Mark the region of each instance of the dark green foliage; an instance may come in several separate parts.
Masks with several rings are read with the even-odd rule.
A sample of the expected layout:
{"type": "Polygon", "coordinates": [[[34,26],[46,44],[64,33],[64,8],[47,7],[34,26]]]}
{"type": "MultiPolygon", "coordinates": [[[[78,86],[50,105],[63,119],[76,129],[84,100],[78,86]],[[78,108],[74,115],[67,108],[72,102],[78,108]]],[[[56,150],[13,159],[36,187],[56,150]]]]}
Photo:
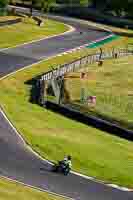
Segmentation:
{"type": "Polygon", "coordinates": [[[0,8],[5,8],[7,6],[8,2],[8,0],[0,0],[0,8]]]}
{"type": "Polygon", "coordinates": [[[41,10],[44,12],[48,13],[50,9],[50,7],[57,1],[55,0],[40,0],[41,4],[41,10]]]}
{"type": "Polygon", "coordinates": [[[98,9],[101,8],[104,10],[107,10],[114,11],[115,15],[120,16],[128,15],[128,13],[133,16],[133,0],[122,1],[120,0],[90,0],[92,3],[93,7],[98,9]]]}
{"type": "MultiPolygon", "coordinates": [[[[91,5],[92,7],[97,9],[103,12],[108,11],[112,13],[117,16],[129,16],[133,17],[133,0],[126,0],[128,1],[122,0],[124,1],[119,0],[20,0],[11,0],[19,3],[22,1],[23,4],[27,5],[31,5],[31,12],[32,14],[32,9],[35,7],[41,8],[43,12],[49,12],[50,8],[50,7],[54,5],[54,3],[61,4],[65,4],[69,6],[83,6],[87,7],[91,5]]],[[[7,4],[8,0],[0,0],[0,7],[2,7],[7,4]]]]}

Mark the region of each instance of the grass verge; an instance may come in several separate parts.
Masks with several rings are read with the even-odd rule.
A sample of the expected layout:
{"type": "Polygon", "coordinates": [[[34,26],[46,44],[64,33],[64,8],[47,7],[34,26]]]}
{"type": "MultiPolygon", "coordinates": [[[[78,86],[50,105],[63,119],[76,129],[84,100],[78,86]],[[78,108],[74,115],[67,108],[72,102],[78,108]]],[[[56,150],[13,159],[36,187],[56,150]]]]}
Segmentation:
{"type": "MultiPolygon", "coordinates": [[[[40,154],[45,158],[52,160],[57,160],[62,158],[66,154],[70,153],[73,158],[73,168],[78,171],[87,175],[118,184],[133,187],[133,176],[131,176],[133,169],[133,153],[132,155],[133,147],[132,142],[127,141],[103,132],[94,128],[89,127],[85,125],[74,121],[58,114],[52,112],[29,102],[31,86],[26,84],[26,82],[42,72],[49,70],[50,66],[53,65],[62,64],[79,57],[80,53],[87,53],[85,52],[76,53],[78,52],[72,54],[54,58],[48,60],[17,73],[7,78],[0,81],[0,104],[19,131],[22,133],[26,140],[32,147],[36,151],[40,154]]],[[[116,46],[116,41],[112,44],[116,46]]]]}
{"type": "Polygon", "coordinates": [[[29,188],[26,186],[21,185],[21,184],[9,181],[3,178],[1,178],[0,181],[0,200],[22,200],[26,199],[39,200],[65,200],[65,199],[60,197],[49,194],[45,192],[42,192],[38,190],[29,188]]]}
{"type": "Polygon", "coordinates": [[[133,82],[132,78],[133,74],[133,67],[132,69],[133,61],[133,55],[128,57],[124,57],[119,59],[105,60],[101,68],[96,64],[90,65],[76,73],[70,73],[69,76],[74,78],[69,78],[65,79],[67,93],[69,94],[70,98],[69,102],[74,106],[74,105],[80,110],[87,113],[87,112],[91,114],[114,122],[120,125],[133,130],[133,103],[132,105],[133,92],[132,88],[133,82]],[[83,103],[80,101],[81,91],[83,87],[85,91],[85,96],[96,96],[97,100],[96,101],[96,105],[91,104],[87,105],[87,101],[83,103]],[[80,71],[84,70],[87,77],[83,80],[80,79],[80,71]]]}
{"type": "Polygon", "coordinates": [[[11,20],[17,19],[19,17],[15,16],[0,16],[0,22],[11,20]]]}
{"type": "MultiPolygon", "coordinates": [[[[0,27],[0,48],[4,48],[11,47],[17,45],[23,44],[23,43],[32,41],[33,40],[38,40],[42,38],[44,38],[48,36],[52,36],[53,35],[62,33],[68,30],[68,27],[62,23],[56,21],[45,19],[44,20],[44,25],[41,27],[37,26],[35,21],[32,19],[26,18],[23,22],[8,26],[0,27]]],[[[2,20],[2,17],[1,18],[2,20]]]]}

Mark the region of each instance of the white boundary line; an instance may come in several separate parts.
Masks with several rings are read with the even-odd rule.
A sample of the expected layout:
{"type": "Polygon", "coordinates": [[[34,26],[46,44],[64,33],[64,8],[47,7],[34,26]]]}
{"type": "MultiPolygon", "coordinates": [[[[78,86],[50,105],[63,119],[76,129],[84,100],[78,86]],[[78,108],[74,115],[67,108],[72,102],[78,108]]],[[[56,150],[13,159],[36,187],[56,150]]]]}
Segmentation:
{"type": "MultiPolygon", "coordinates": [[[[68,34],[75,31],[77,29],[72,26],[62,22],[59,23],[66,25],[70,30],[67,31],[58,35],[58,34],[53,35],[39,39],[33,40],[28,42],[22,43],[24,44],[19,44],[14,46],[1,49],[0,50],[0,51],[4,51],[12,48],[19,47],[29,44],[34,43],[47,39],[63,35],[68,34]]],[[[105,39],[112,35],[114,35],[113,32],[108,29],[107,29],[100,27],[97,26],[97,23],[94,23],[90,25],[86,20],[84,20],[73,18],[77,21],[81,21],[80,22],[89,26],[95,27],[104,31],[106,31],[112,34],[108,36],[105,36],[105,39]]],[[[20,8],[20,9],[27,10],[27,8],[20,7],[16,6],[11,6],[9,7],[14,7],[18,9],[20,8]]],[[[55,21],[56,19],[56,17],[59,18],[57,17],[61,17],[60,16],[55,16],[55,21]]],[[[70,17],[68,17],[71,19],[74,19],[70,17]]],[[[98,40],[95,40],[96,43],[98,40]]],[[[77,48],[83,47],[81,46],[77,48]]],[[[86,45],[88,44],[87,42],[86,45]]],[[[52,20],[54,20],[53,18],[52,20]]]]}
{"type": "Polygon", "coordinates": [[[18,72],[26,69],[31,67],[35,65],[37,65],[42,62],[45,61],[46,61],[53,58],[57,56],[61,56],[66,54],[69,53],[70,53],[70,50],[72,52],[85,47],[86,45],[90,46],[88,45],[93,44],[95,43],[103,40],[113,36],[113,34],[112,34],[108,36],[106,36],[101,38],[91,42],[92,43],[87,43],[83,45],[79,46],[75,48],[69,49],[69,50],[59,54],[56,54],[47,58],[44,56],[43,56],[38,59],[42,59],[41,60],[37,62],[30,65],[24,67],[16,71],[10,73],[0,78],[0,80],[2,80],[18,72]]]}
{"type": "MultiPolygon", "coordinates": [[[[0,110],[0,111],[4,117],[8,122],[13,129],[20,138],[26,148],[27,148],[35,155],[42,160],[52,165],[52,162],[49,161],[43,158],[36,152],[30,147],[32,146],[27,145],[23,137],[22,136],[17,130],[12,123],[8,118],[5,113],[2,109],[1,107],[0,110]]],[[[133,191],[133,190],[125,187],[120,187],[114,184],[107,184],[103,182],[100,180],[95,179],[94,177],[90,177],[76,172],[72,171],[73,174],[77,175],[86,179],[94,181],[98,183],[106,185],[110,187],[115,188],[122,191],[133,191]]],[[[57,56],[57,55],[53,55],[55,56],[48,57],[48,58],[32,64],[28,66],[24,67],[23,68],[8,74],[9,75],[3,76],[5,77],[0,78],[0,80],[2,80],[18,72],[26,69],[38,64],[42,62],[53,58],[57,56]]],[[[99,41],[101,41],[112,36],[113,34],[110,35],[99,39],[98,39],[90,43],[87,43],[87,45],[89,45],[95,43],[99,41]]],[[[68,51],[66,51],[67,53],[72,50],[77,50],[78,48],[82,48],[86,46],[86,45],[86,44],[79,47],[73,48],[75,49],[71,49],[68,51]]],[[[33,186],[28,185],[26,186],[32,187],[37,189],[37,188],[33,186]]],[[[62,53],[60,54],[59,55],[60,55],[64,54],[62,53]]],[[[23,184],[25,185],[24,182],[23,184]]],[[[43,191],[45,191],[44,189],[43,191]]]]}
{"type": "MultiPolygon", "coordinates": [[[[66,19],[66,18],[71,20],[75,20],[77,23],[77,21],[83,24],[85,24],[89,26],[95,27],[99,29],[103,30],[107,32],[113,33],[112,30],[108,29],[110,28],[101,27],[102,25],[102,24],[90,21],[89,21],[82,19],[72,17],[68,16],[70,17],[67,16],[53,15],[48,14],[48,15],[44,13],[43,16],[53,17],[53,16],[57,18],[62,17],[66,19]]],[[[14,5],[8,7],[13,7],[17,9],[25,10],[25,11],[29,9],[27,8],[16,6],[12,6],[14,5]]],[[[39,11],[34,9],[34,13],[35,12],[39,13],[39,11]]]]}
{"type": "MultiPolygon", "coordinates": [[[[65,55],[69,53],[71,53],[75,51],[82,49],[80,48],[85,48],[85,47],[96,43],[97,42],[104,40],[113,36],[115,34],[111,34],[109,35],[96,40],[89,43],[87,43],[83,45],[79,46],[75,48],[70,49],[62,53],[56,55],[56,56],[60,56],[65,55]]],[[[42,59],[41,60],[45,59],[45,56],[43,56],[38,59],[42,59]]]]}
{"type": "Polygon", "coordinates": [[[5,48],[0,48],[0,52],[3,51],[10,49],[16,48],[17,47],[21,47],[27,45],[33,44],[34,43],[39,42],[43,40],[52,38],[64,35],[68,34],[75,31],[77,29],[75,28],[70,25],[66,24],[62,22],[59,23],[63,24],[69,28],[69,30],[65,32],[58,34],[53,35],[44,37],[40,39],[32,40],[28,42],[24,42],[23,44],[20,44],[5,48]]]}
{"type": "MultiPolygon", "coordinates": [[[[27,144],[26,143],[26,142],[22,136],[14,126],[13,124],[8,118],[2,108],[0,108],[0,111],[4,117],[10,125],[21,140],[23,143],[24,147],[28,149],[32,153],[40,159],[51,165],[53,165],[53,163],[46,159],[45,159],[40,155],[32,149],[32,147],[27,144]]],[[[117,186],[119,185],[109,183],[107,184],[103,181],[93,178],[95,177],[88,176],[74,171],[70,172],[75,175],[79,176],[88,180],[94,181],[94,182],[108,186],[122,191],[131,192],[133,191],[133,189],[131,189],[121,186],[117,186]]],[[[19,183],[22,183],[22,184],[36,189],[38,188],[31,185],[25,184],[24,183],[17,181],[14,179],[13,180],[19,183]]],[[[40,189],[40,190],[44,191],[48,191],[46,190],[44,190],[40,189]]],[[[59,194],[54,193],[57,195],[59,194]]]]}
{"type": "Polygon", "coordinates": [[[16,180],[5,176],[1,176],[0,174],[0,177],[11,182],[12,183],[17,183],[30,188],[35,190],[39,190],[41,192],[45,192],[45,193],[59,197],[61,197],[69,200],[73,200],[75,199],[62,195],[58,194],[54,192],[48,191],[50,190],[45,190],[38,187],[33,186],[28,184],[22,183],[24,182],[18,181],[16,180]]]}

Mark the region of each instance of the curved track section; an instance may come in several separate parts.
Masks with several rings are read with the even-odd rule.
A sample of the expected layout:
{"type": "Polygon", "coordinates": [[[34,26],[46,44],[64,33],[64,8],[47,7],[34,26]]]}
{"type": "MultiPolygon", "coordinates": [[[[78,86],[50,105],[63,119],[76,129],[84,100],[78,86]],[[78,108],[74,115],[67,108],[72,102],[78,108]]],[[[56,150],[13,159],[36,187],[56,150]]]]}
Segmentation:
{"type": "MultiPolygon", "coordinates": [[[[5,176],[10,178],[24,183],[30,185],[46,190],[67,196],[77,200],[119,200],[117,199],[125,200],[133,200],[133,193],[125,192],[103,185],[73,174],[71,174],[67,177],[55,173],[51,173],[51,166],[44,160],[42,160],[28,148],[22,139],[17,132],[11,125],[1,110],[0,115],[0,175],[5,176]]],[[[30,65],[39,61],[46,58],[76,47],[82,45],[87,42],[103,37],[108,34],[106,32],[96,31],[87,26],[77,22],[78,21],[69,20],[69,18],[61,18],[60,20],[72,25],[76,28],[75,32],[43,40],[29,44],[20,46],[15,48],[0,51],[0,76],[1,78],[6,75],[22,68],[25,66],[30,65]]]]}

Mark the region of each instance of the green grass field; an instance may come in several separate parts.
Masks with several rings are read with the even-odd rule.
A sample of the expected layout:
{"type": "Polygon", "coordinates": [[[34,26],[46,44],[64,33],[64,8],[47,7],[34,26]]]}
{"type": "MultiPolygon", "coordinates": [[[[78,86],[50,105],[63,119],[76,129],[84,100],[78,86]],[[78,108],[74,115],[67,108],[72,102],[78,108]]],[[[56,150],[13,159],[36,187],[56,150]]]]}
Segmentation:
{"type": "Polygon", "coordinates": [[[65,200],[65,199],[60,197],[49,194],[45,192],[42,192],[38,190],[29,188],[20,184],[13,182],[7,180],[3,178],[1,178],[0,181],[0,200],[30,200],[28,199],[33,200],[65,200]]]}
{"type": "Polygon", "coordinates": [[[116,122],[123,126],[133,129],[133,105],[132,101],[133,95],[133,88],[132,90],[133,82],[133,56],[118,59],[105,61],[102,67],[99,67],[96,63],[80,70],[86,72],[87,76],[84,81],[80,79],[80,72],[76,73],[77,78],[66,78],[66,89],[71,97],[69,102],[77,107],[78,105],[78,109],[83,110],[93,115],[99,116],[116,122]],[[95,107],[93,104],[87,105],[87,101],[85,104],[80,101],[81,95],[81,88],[85,88],[85,96],[96,96],[97,99],[95,107]]]}
{"type": "MultiPolygon", "coordinates": [[[[61,33],[69,29],[68,28],[68,27],[60,23],[50,20],[46,20],[44,27],[40,27],[40,29],[36,24],[35,26],[35,22],[30,19],[26,19],[25,22],[20,23],[15,25],[3,27],[0,27],[0,46],[1,48],[14,46],[15,45],[22,44],[23,42],[27,42],[36,39],[44,38],[44,37],[52,35],[61,33]]],[[[43,192],[20,185],[22,184],[13,183],[2,178],[0,180],[0,200],[6,200],[10,199],[11,200],[15,200],[19,199],[19,200],[23,199],[42,200],[61,200],[65,199],[57,196],[56,196],[43,192]]],[[[5,17],[0,17],[0,21],[10,20],[16,18],[11,16],[7,16],[5,17]]]]}
{"type": "Polygon", "coordinates": [[[2,107],[6,112],[8,116],[27,141],[32,147],[36,151],[40,154],[45,158],[52,160],[57,160],[62,158],[66,154],[71,154],[73,158],[73,169],[87,175],[96,177],[96,178],[104,180],[122,185],[133,187],[133,176],[131,176],[133,169],[133,146],[132,142],[127,141],[118,137],[105,133],[99,130],[74,121],[58,114],[54,113],[35,104],[32,104],[29,102],[31,86],[26,84],[26,82],[36,76],[36,75],[48,70],[51,65],[55,65],[67,62],[75,58],[79,57],[79,53],[75,53],[72,55],[67,55],[60,57],[55,58],[43,62],[30,68],[20,72],[18,72],[10,77],[0,81],[0,103],[2,107]]]}
{"type": "Polygon", "coordinates": [[[16,16],[0,16],[0,22],[11,20],[19,18],[16,16]]]}
{"type": "MultiPolygon", "coordinates": [[[[25,42],[30,42],[30,41],[39,39],[44,38],[48,36],[52,36],[53,35],[62,33],[68,30],[68,27],[65,25],[56,21],[45,19],[44,20],[44,26],[41,27],[37,26],[35,21],[31,19],[26,18],[22,23],[20,23],[13,25],[8,26],[0,27],[0,48],[4,48],[11,47],[17,45],[23,44],[25,42]]],[[[4,17],[0,17],[0,20],[4,19],[2,18],[4,17]]]]}

